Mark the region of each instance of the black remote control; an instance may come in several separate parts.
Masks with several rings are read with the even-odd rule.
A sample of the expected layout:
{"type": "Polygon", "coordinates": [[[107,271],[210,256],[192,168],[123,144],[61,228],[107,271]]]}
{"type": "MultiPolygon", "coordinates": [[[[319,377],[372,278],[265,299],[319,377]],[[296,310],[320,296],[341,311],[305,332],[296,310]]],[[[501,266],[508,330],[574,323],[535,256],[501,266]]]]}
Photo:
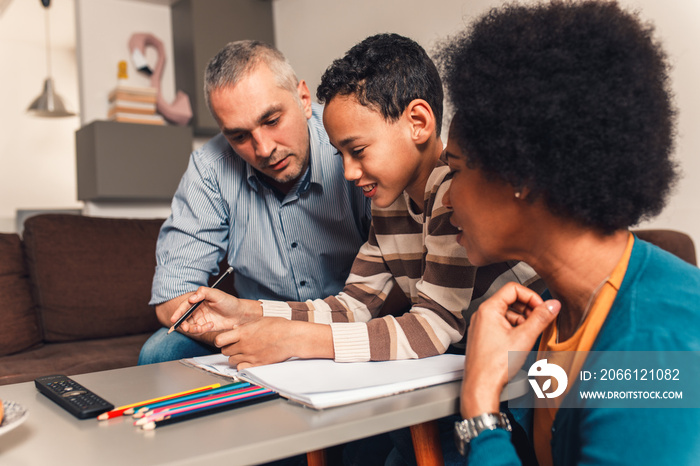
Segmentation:
{"type": "Polygon", "coordinates": [[[50,375],[35,379],[36,388],[43,394],[73,415],[80,419],[94,418],[104,412],[114,409],[114,405],[106,401],[67,376],[63,375],[50,375]]]}

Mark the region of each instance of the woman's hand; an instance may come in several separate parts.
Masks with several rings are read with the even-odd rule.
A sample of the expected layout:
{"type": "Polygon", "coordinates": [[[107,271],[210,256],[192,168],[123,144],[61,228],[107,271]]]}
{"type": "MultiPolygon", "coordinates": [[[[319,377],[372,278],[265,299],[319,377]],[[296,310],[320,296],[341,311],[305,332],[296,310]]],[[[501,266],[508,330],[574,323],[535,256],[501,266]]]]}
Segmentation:
{"type": "Polygon", "coordinates": [[[500,395],[509,378],[508,351],[518,351],[523,353],[522,360],[511,365],[511,372],[519,369],[524,362],[527,352],[531,351],[539,335],[556,317],[561,307],[560,303],[555,300],[543,301],[539,295],[525,286],[515,283],[509,283],[480,305],[478,310],[472,315],[468,332],[465,366],[461,397],[461,413],[465,419],[489,412],[498,412],[500,395]]]}
{"type": "Polygon", "coordinates": [[[262,316],[262,305],[257,301],[239,299],[229,294],[217,289],[205,287],[201,287],[181,303],[171,317],[173,325],[194,303],[201,302],[195,311],[178,327],[185,333],[197,335],[207,332],[229,330],[238,325],[258,319],[262,316]]]}

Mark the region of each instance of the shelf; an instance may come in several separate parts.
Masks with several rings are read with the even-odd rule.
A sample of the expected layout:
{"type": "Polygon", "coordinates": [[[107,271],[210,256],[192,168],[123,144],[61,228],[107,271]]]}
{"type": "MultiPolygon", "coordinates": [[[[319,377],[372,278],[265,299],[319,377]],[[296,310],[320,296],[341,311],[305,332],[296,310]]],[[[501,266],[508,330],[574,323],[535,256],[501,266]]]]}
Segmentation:
{"type": "Polygon", "coordinates": [[[85,201],[170,201],[185,170],[192,150],[193,139],[191,127],[148,125],[106,121],[95,121],[76,131],[78,199],[85,201]]]}

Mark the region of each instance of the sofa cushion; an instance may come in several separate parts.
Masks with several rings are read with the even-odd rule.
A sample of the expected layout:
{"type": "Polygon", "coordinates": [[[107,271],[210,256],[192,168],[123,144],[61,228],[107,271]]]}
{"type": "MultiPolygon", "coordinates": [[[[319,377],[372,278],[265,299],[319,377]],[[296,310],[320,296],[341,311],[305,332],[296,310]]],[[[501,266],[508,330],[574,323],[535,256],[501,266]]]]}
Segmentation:
{"type": "Polygon", "coordinates": [[[10,384],[31,381],[38,377],[54,374],[74,375],[91,372],[122,368],[136,365],[141,347],[150,336],[151,332],[143,334],[133,335],[122,337],[49,344],[17,354],[3,357],[0,364],[0,385],[10,384]]]}
{"type": "Polygon", "coordinates": [[[148,305],[155,266],[155,246],[162,219],[117,219],[58,214],[44,214],[26,219],[24,226],[24,240],[28,267],[32,281],[34,299],[38,307],[38,314],[45,342],[55,342],[113,337],[151,332],[160,327],[152,307],[148,305]]]}
{"type": "Polygon", "coordinates": [[[0,296],[2,296],[2,321],[0,325],[0,356],[18,352],[40,343],[41,339],[41,333],[38,325],[34,302],[32,298],[28,273],[24,260],[21,241],[17,234],[0,234],[0,296]]]}

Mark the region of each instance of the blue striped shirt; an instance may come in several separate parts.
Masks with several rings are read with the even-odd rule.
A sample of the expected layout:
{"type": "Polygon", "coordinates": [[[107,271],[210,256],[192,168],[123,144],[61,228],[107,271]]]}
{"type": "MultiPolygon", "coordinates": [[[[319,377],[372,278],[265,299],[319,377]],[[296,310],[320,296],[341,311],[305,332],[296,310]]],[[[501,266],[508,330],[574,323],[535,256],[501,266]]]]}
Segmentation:
{"type": "Polygon", "coordinates": [[[156,254],[157,263],[150,304],[159,304],[206,285],[210,276],[218,273],[218,264],[225,257],[234,270],[236,290],[241,298],[303,301],[337,294],[343,287],[357,252],[366,239],[371,218],[370,203],[353,183],[344,180],[342,162],[330,144],[322,124],[322,107],[314,103],[312,116],[308,123],[310,138],[310,162],[308,170],[286,196],[279,200],[274,190],[262,180],[254,169],[237,156],[221,133],[191,155],[188,167],[173,198],[171,215],[162,226],[158,240],[156,254]]]}

